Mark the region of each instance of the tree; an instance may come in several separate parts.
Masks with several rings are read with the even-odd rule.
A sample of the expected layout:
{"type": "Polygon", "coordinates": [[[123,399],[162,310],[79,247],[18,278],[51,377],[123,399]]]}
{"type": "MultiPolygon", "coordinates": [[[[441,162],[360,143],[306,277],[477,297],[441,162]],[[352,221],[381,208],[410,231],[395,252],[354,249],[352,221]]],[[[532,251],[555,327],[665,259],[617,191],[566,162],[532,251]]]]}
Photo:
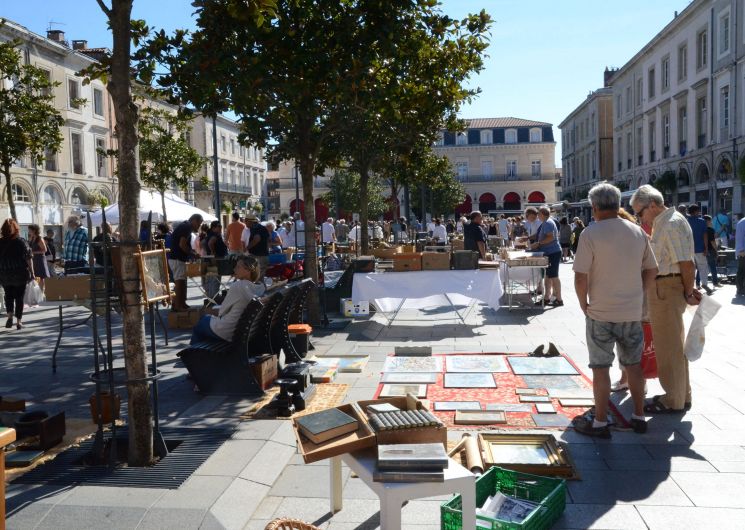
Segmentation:
{"type": "Polygon", "coordinates": [[[676,192],[678,184],[676,175],[674,171],[668,169],[661,174],[657,179],[655,179],[652,185],[664,195],[670,198],[670,196],[676,192]]]}
{"type": "Polygon", "coordinates": [[[62,142],[60,128],[65,121],[53,105],[53,88],[60,84],[51,81],[45,71],[30,64],[21,64],[21,55],[17,49],[20,43],[17,39],[0,43],[0,169],[5,177],[6,191],[11,217],[17,220],[17,216],[12,191],[13,186],[10,170],[15,161],[25,156],[30,157],[36,164],[41,164],[47,151],[57,152],[62,142]]]}
{"type": "Polygon", "coordinates": [[[156,189],[161,195],[163,217],[166,222],[165,191],[174,184],[184,190],[205,165],[205,159],[189,145],[185,137],[191,129],[188,115],[170,112],[164,109],[143,106],[140,110],[140,118],[138,123],[139,143],[139,169],[142,182],[156,189]]]}
{"type": "MultiPolygon", "coordinates": [[[[365,202],[370,217],[377,217],[383,214],[389,207],[384,198],[384,187],[381,179],[377,177],[371,178],[368,187],[367,196],[363,199],[360,190],[360,174],[345,168],[336,171],[331,178],[330,185],[331,191],[322,197],[325,203],[332,205],[338,204],[340,210],[347,213],[359,213],[363,207],[362,203],[365,202]]],[[[340,218],[342,214],[336,210],[335,215],[340,218]]]]}

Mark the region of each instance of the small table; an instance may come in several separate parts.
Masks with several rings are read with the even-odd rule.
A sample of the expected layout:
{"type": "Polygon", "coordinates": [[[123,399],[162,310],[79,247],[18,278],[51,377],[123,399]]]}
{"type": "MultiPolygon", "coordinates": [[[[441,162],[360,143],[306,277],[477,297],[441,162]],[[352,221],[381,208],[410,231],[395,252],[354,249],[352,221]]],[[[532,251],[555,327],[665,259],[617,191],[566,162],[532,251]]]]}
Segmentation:
{"type": "Polygon", "coordinates": [[[475,488],[475,475],[450,458],[449,465],[445,472],[444,482],[392,483],[373,481],[373,472],[375,471],[377,458],[374,451],[367,450],[333,457],[330,462],[330,512],[335,513],[343,508],[341,463],[343,462],[363,480],[365,484],[375,492],[380,501],[380,530],[401,530],[401,509],[404,502],[409,500],[447,494],[462,494],[463,529],[472,529],[476,527],[475,511],[476,507],[475,488]]]}
{"type": "Polygon", "coordinates": [[[0,427],[0,530],[5,530],[5,467],[4,448],[16,440],[16,433],[14,429],[8,428],[0,427]]]}

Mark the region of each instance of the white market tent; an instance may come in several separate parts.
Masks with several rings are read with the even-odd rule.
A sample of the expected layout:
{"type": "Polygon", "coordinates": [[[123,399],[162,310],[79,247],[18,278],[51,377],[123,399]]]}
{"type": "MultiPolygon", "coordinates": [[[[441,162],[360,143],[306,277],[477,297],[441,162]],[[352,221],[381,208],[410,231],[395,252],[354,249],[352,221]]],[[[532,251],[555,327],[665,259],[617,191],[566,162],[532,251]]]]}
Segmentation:
{"type": "MultiPolygon", "coordinates": [[[[165,193],[165,200],[166,214],[169,222],[178,222],[186,220],[194,214],[201,214],[205,222],[215,221],[216,217],[192,205],[177,195],[170,193],[165,193]]],[[[139,216],[140,220],[146,220],[152,210],[152,222],[159,222],[163,220],[161,197],[158,192],[147,190],[140,190],[140,199],[139,216]]],[[[105,218],[111,224],[116,225],[120,223],[119,204],[115,203],[105,208],[105,218]]],[[[103,218],[101,210],[89,213],[93,226],[100,224],[103,218]]]]}

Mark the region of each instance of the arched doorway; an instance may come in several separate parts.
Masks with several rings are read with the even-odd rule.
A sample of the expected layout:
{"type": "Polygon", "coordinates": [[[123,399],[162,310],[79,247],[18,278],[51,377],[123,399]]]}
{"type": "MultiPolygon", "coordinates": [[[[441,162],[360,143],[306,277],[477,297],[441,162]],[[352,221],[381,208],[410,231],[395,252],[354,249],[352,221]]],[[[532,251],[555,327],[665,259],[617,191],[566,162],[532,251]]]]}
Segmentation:
{"type": "Polygon", "coordinates": [[[41,211],[42,213],[42,222],[45,226],[56,225],[62,225],[62,196],[58,189],[53,185],[49,185],[43,190],[41,211]]]}
{"type": "Polygon", "coordinates": [[[298,203],[296,199],[293,199],[290,203],[290,214],[294,216],[295,212],[299,211],[301,216],[301,219],[304,219],[304,201],[300,199],[298,203]]]}
{"type": "Polygon", "coordinates": [[[695,175],[695,180],[696,184],[704,184],[708,183],[709,177],[709,170],[705,163],[698,166],[695,175]]]}
{"type": "Polygon", "coordinates": [[[540,203],[542,204],[546,202],[545,196],[543,193],[536,191],[532,192],[528,195],[528,202],[531,203],[540,203]]]}
{"type": "Polygon", "coordinates": [[[469,215],[472,211],[472,200],[470,195],[466,194],[463,202],[455,208],[455,213],[460,216],[461,215],[469,215]]]}
{"type": "Polygon", "coordinates": [[[503,198],[503,210],[514,210],[518,211],[521,210],[521,199],[519,194],[515,192],[508,192],[503,198]]]}
{"type": "Polygon", "coordinates": [[[690,185],[690,178],[687,168],[681,167],[678,171],[678,188],[686,187],[690,185]]]}
{"type": "Polygon", "coordinates": [[[316,222],[318,226],[324,222],[325,222],[329,215],[329,208],[321,198],[317,198],[314,202],[315,208],[315,212],[316,222]]]}
{"type": "Polygon", "coordinates": [[[496,210],[496,197],[491,193],[483,193],[479,198],[479,210],[483,213],[487,213],[491,210],[496,210]]]}

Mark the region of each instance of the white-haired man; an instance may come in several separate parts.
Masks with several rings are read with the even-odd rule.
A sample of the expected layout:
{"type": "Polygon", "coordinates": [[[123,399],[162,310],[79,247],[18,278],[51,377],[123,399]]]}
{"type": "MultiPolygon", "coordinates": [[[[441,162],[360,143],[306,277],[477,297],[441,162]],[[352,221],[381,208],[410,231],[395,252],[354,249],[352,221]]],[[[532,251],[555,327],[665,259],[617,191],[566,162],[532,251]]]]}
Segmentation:
{"type": "Polygon", "coordinates": [[[640,364],[644,340],[641,321],[644,289],[653,285],[657,270],[657,264],[647,236],[639,226],[619,217],[621,193],[619,189],[607,182],[592,188],[588,195],[595,222],[583,231],[574,260],[575,288],[580,305],[586,316],[586,336],[590,361],[589,366],[593,371],[593,389],[595,400],[595,416],[593,420],[581,415],[574,422],[574,428],[578,433],[606,438],[610,437],[607,421],[608,401],[611,389],[610,370],[616,349],[620,363],[625,369],[634,406],[631,422],[635,433],[645,433],[647,428],[644,412],[644,379],[640,364]]]}
{"type": "Polygon", "coordinates": [[[88,264],[88,231],[83,227],[79,217],[72,215],[67,220],[67,231],[65,235],[63,251],[65,274],[72,274],[86,272],[86,268],[88,264]]]}
{"type": "Polygon", "coordinates": [[[648,290],[648,302],[656,355],[659,381],[666,394],[656,396],[643,409],[648,414],[681,413],[691,407],[691,391],[688,369],[688,362],[684,354],[684,331],[682,315],[688,305],[698,305],[702,295],[694,288],[695,272],[693,235],[687,219],[675,209],[665,207],[663,195],[651,185],[643,185],[633,194],[630,203],[639,221],[652,227],[651,245],[658,263],[658,271],[654,287],[648,290]]]}
{"type": "Polygon", "coordinates": [[[333,218],[329,217],[322,225],[322,242],[325,244],[330,244],[335,242],[336,240],[335,228],[333,222],[333,218]]]}

